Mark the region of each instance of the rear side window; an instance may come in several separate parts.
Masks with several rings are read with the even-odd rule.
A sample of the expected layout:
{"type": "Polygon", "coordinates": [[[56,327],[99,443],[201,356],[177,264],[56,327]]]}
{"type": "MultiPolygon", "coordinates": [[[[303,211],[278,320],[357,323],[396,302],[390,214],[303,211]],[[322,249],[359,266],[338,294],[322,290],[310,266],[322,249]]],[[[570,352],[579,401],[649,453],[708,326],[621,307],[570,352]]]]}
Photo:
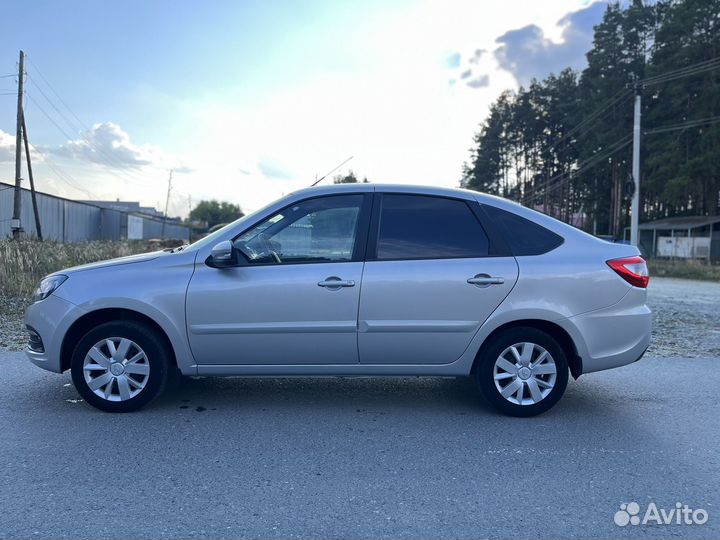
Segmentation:
{"type": "Polygon", "coordinates": [[[490,205],[483,205],[483,208],[490,219],[504,237],[514,256],[539,255],[550,251],[563,244],[563,238],[555,233],[529,220],[511,212],[506,211],[490,205]]]}
{"type": "Polygon", "coordinates": [[[397,194],[383,194],[377,246],[377,259],[423,259],[446,258],[467,258],[484,257],[488,255],[488,237],[474,214],[464,201],[437,197],[397,194]]]}

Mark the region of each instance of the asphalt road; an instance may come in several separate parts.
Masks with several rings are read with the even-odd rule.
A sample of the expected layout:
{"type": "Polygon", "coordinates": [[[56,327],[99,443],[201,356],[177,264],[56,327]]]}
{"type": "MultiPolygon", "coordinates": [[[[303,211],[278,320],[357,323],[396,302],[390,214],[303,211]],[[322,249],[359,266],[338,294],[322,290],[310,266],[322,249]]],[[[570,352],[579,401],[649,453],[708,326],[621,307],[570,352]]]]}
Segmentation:
{"type": "Polygon", "coordinates": [[[100,413],[79,400],[68,376],[45,373],[26,362],[21,353],[0,353],[0,537],[47,538],[239,538],[306,538],[651,537],[720,538],[720,393],[718,389],[718,359],[646,359],[632,366],[588,376],[570,384],[564,399],[548,414],[529,420],[496,415],[477,395],[470,381],[447,379],[194,379],[171,391],[142,412],[123,416],[100,413]],[[669,510],[678,502],[706,510],[710,518],[705,525],[614,525],[613,517],[622,502],[638,501],[642,515],[650,502],[669,510]]]}

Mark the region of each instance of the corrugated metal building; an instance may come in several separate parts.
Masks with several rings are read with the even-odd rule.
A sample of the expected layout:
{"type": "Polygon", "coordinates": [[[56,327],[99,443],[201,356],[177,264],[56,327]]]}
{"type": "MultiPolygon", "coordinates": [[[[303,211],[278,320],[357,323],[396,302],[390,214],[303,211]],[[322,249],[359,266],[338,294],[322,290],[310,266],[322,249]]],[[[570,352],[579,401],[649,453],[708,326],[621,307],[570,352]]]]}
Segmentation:
{"type": "Polygon", "coordinates": [[[720,216],[678,216],[639,224],[640,239],[640,248],[643,253],[655,257],[661,257],[691,259],[703,259],[714,262],[720,261],[720,216]]]}
{"type": "MultiPolygon", "coordinates": [[[[130,213],[63,198],[40,192],[36,192],[39,215],[44,238],[64,242],[76,242],[92,240],[146,239],[161,238],[162,220],[140,213],[130,213]]],[[[13,211],[14,185],[0,182],[0,238],[12,235],[11,222],[13,211]]],[[[22,225],[26,235],[36,235],[36,229],[30,191],[22,188],[22,225]]],[[[165,237],[189,242],[189,228],[172,222],[167,222],[165,226],[165,237]]]]}

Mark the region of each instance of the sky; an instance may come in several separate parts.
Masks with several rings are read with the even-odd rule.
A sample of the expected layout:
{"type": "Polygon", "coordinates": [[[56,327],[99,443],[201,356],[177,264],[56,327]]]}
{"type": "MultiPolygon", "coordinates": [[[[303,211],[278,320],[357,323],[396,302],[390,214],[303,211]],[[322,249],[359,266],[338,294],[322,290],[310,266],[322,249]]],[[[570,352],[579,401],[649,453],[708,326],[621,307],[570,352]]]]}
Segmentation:
{"type": "Polygon", "coordinates": [[[499,93],[570,66],[582,70],[594,27],[600,20],[606,3],[587,0],[412,0],[314,1],[210,0],[203,2],[161,0],[39,0],[31,2],[5,2],[0,23],[0,181],[13,182],[16,110],[16,77],[19,49],[27,53],[25,112],[37,189],[70,198],[132,200],[164,209],[170,168],[174,170],[168,214],[184,216],[200,200],[213,198],[237,203],[246,211],[258,209],[276,198],[310,184],[350,156],[354,158],[338,172],[352,171],[370,181],[457,186],[476,131],[499,93]]]}

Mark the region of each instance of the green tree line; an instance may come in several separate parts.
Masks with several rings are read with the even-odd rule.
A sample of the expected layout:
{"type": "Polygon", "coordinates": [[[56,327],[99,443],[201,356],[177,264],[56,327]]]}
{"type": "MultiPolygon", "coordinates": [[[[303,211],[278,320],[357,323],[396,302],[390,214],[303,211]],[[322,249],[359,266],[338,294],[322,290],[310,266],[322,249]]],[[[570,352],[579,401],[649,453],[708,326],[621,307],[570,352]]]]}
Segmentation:
{"type": "Polygon", "coordinates": [[[720,15],[720,0],[660,0],[652,5],[633,0],[626,5],[609,4],[600,23],[594,28],[593,46],[587,53],[587,66],[581,73],[568,69],[539,81],[534,79],[527,88],[504,92],[492,105],[474,140],[475,144],[463,171],[461,186],[517,200],[598,234],[620,235],[629,222],[629,182],[631,178],[633,107],[636,84],[642,96],[641,221],[679,215],[717,215],[720,198],[720,15]]]}

